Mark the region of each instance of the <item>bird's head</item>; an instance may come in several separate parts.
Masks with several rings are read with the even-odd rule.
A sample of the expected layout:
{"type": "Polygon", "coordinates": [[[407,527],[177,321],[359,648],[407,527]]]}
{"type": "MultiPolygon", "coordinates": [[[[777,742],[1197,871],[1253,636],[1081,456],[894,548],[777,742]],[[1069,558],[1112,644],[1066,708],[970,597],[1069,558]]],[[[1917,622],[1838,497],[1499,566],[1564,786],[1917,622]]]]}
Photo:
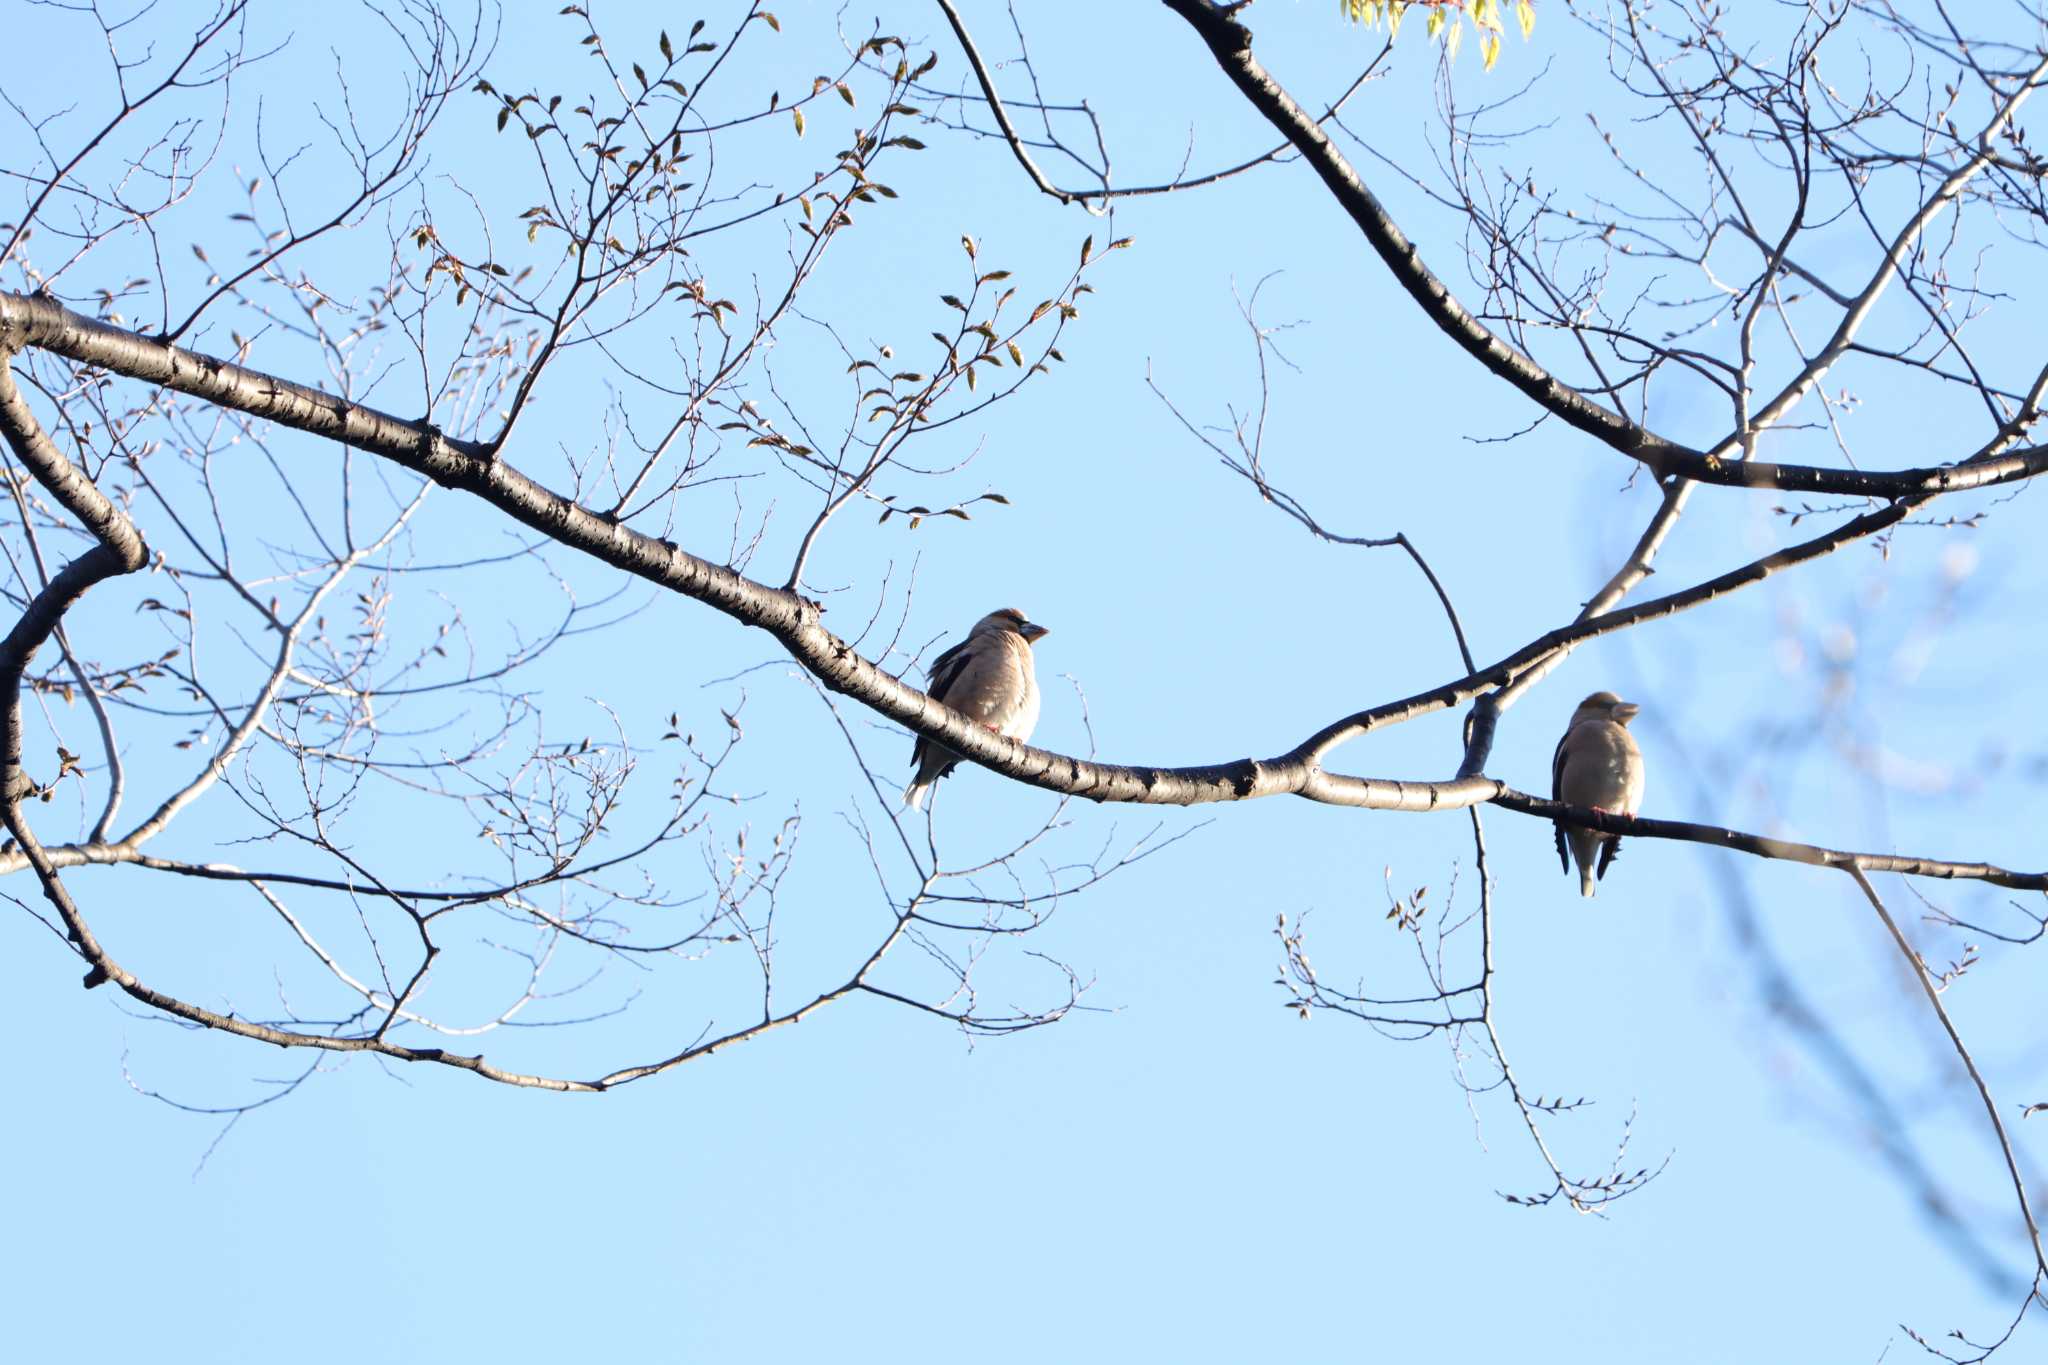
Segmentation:
{"type": "Polygon", "coordinates": [[[1624,726],[1640,712],[1640,706],[1636,703],[1624,701],[1610,691],[1599,691],[1589,695],[1579,705],[1572,719],[1573,724],[1590,719],[1608,720],[1624,726]]]}
{"type": "Polygon", "coordinates": [[[1004,608],[989,614],[980,620],[974,628],[973,633],[978,634],[988,631],[1010,631],[1020,636],[1028,643],[1033,643],[1050,633],[1047,627],[1031,622],[1021,611],[1014,608],[1004,608]]]}

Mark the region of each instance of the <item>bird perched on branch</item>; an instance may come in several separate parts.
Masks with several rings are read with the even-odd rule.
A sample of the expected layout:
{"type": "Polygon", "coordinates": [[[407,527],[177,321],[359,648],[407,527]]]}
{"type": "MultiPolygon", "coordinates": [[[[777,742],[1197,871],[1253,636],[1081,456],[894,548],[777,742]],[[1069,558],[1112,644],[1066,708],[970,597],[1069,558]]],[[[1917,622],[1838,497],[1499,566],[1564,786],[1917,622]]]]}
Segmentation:
{"type": "MultiPolygon", "coordinates": [[[[1036,684],[1032,644],[1050,632],[1012,607],[989,613],[976,623],[967,638],[939,655],[930,666],[928,694],[1000,735],[1021,740],[1028,738],[1038,719],[1041,698],[1036,684]]],[[[941,744],[920,736],[911,755],[917,770],[905,793],[905,805],[920,809],[932,784],[958,766],[959,756],[941,744]]]]}
{"type": "MultiPolygon", "coordinates": [[[[1553,799],[1603,812],[1634,816],[1640,808],[1645,780],[1642,755],[1626,724],[1641,708],[1605,690],[1587,696],[1575,711],[1553,758],[1553,799]]],[[[1620,836],[1556,822],[1556,841],[1561,862],[1568,873],[1575,858],[1579,870],[1582,896],[1594,896],[1596,878],[1602,878],[1620,849],[1620,836]]]]}

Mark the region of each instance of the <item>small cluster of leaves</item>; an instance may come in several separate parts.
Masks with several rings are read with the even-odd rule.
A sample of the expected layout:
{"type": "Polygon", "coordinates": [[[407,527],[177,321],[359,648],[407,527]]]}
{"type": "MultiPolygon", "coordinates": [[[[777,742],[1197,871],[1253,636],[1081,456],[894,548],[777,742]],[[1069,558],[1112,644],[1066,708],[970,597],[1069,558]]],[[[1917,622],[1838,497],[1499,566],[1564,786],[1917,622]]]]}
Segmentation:
{"type": "Polygon", "coordinates": [[[1397,929],[1408,932],[1417,931],[1426,912],[1426,900],[1428,889],[1427,885],[1417,888],[1407,899],[1393,898],[1385,919],[1394,924],[1397,929]]]}
{"type": "Polygon", "coordinates": [[[764,424],[757,428],[745,419],[718,424],[717,431],[745,430],[756,432],[745,444],[750,447],[771,447],[801,458],[813,457],[816,453],[812,447],[792,441],[764,424]]]}
{"type": "MultiPolygon", "coordinates": [[[[169,675],[164,665],[177,658],[182,651],[175,648],[165,652],[157,659],[114,669],[92,678],[92,685],[104,695],[110,696],[125,691],[146,692],[148,680],[169,675]]],[[[31,676],[26,681],[31,690],[40,694],[56,694],[68,705],[75,703],[77,692],[76,684],[67,678],[55,676],[31,676]]],[[[190,612],[177,612],[190,620],[190,612]]],[[[158,604],[162,610],[173,610],[158,604]]]]}
{"type": "MultiPolygon", "coordinates": [[[[1404,18],[1411,7],[1427,9],[1426,30],[1430,40],[1443,39],[1446,59],[1455,59],[1463,42],[1464,24],[1458,21],[1460,13],[1478,34],[1484,70],[1490,71],[1500,56],[1504,31],[1503,0],[1339,0],[1340,14],[1350,21],[1372,29],[1384,20],[1391,38],[1397,38],[1404,18]]],[[[1513,10],[1524,42],[1530,38],[1537,18],[1532,0],[1515,0],[1513,10]]]]}
{"type": "Polygon", "coordinates": [[[1543,1207],[1563,1195],[1568,1195],[1580,1206],[1608,1203],[1647,1183],[1656,1173],[1645,1167],[1632,1172],[1615,1171],[1588,1181],[1571,1181],[1568,1187],[1563,1185],[1539,1195],[1520,1195],[1504,1192],[1500,1195],[1508,1204],[1526,1207],[1543,1207]]]}
{"type": "Polygon", "coordinates": [[[738,313],[737,304],[730,299],[710,297],[705,284],[701,278],[671,281],[663,287],[662,293],[676,292],[680,297],[693,301],[697,306],[696,318],[707,318],[722,331],[725,330],[725,313],[738,313]]]}
{"type": "MultiPolygon", "coordinates": [[[[820,231],[852,225],[847,205],[855,201],[872,205],[879,199],[898,199],[897,190],[872,179],[868,172],[878,153],[895,146],[918,152],[926,145],[910,135],[879,137],[866,131],[855,130],[853,147],[838,152],[838,168],[849,176],[853,187],[842,194],[820,188],[796,198],[804,220],[796,226],[807,235],[815,237],[820,231]],[[816,204],[820,200],[831,208],[819,225],[816,204]]],[[[821,76],[813,78],[812,98],[829,89],[835,90],[849,108],[857,107],[854,93],[844,81],[821,76]]],[[[862,52],[883,55],[893,45],[901,54],[906,48],[899,38],[883,36],[866,41],[862,52]]],[[[893,99],[884,109],[884,121],[895,116],[915,117],[922,112],[916,107],[893,99]]],[[[900,91],[909,79],[907,57],[900,56],[891,92],[900,91]]],[[[796,133],[801,138],[806,128],[801,108],[791,108],[796,133]]],[[[929,56],[917,71],[927,70],[936,63],[936,55],[929,56]]]]}
{"type": "MultiPolygon", "coordinates": [[[[652,70],[638,61],[628,65],[640,88],[621,112],[599,117],[592,102],[579,103],[569,111],[587,122],[590,132],[577,149],[590,155],[609,192],[618,193],[650,173],[651,184],[636,192],[642,202],[651,203],[665,195],[673,199],[692,189],[694,182],[679,177],[692,155],[684,152],[680,127],[629,159],[625,143],[613,139],[632,126],[635,114],[659,98],[691,99],[690,88],[674,74],[688,58],[718,51],[718,43],[698,40],[706,23],[694,21],[681,49],[664,29],[656,41],[660,59],[652,70]],[[616,171],[616,181],[606,173],[616,171]]],[[[537,90],[510,96],[496,89],[488,79],[479,78],[471,89],[498,102],[494,125],[501,134],[516,117],[531,142],[551,132],[567,141],[569,135],[556,120],[565,98],[559,93],[543,97],[537,90]]],[[[570,234],[572,250],[579,239],[571,226],[558,221],[547,206],[536,206],[519,215],[527,222],[529,243],[549,227],[570,234]]],[[[593,28],[579,41],[597,56],[606,53],[601,35],[593,28]]],[[[559,13],[591,21],[581,5],[565,6],[559,13]]],[[[755,15],[779,30],[773,16],[761,11],[755,15]]],[[[605,246],[622,254],[626,249],[614,240],[606,240],[605,246]]]]}
{"type": "Polygon", "coordinates": [[[48,784],[38,784],[30,781],[28,794],[46,803],[52,801],[58,786],[66,776],[76,776],[82,784],[85,780],[81,758],[59,743],[55,748],[59,761],[58,775],[48,784]]]}
{"type": "Polygon", "coordinates": [[[533,274],[531,267],[523,268],[515,278],[507,267],[489,260],[469,264],[440,247],[438,234],[430,224],[422,224],[414,230],[415,246],[421,250],[433,249],[436,253],[423,276],[423,283],[429,283],[437,273],[447,273],[457,286],[456,303],[458,307],[465,303],[472,292],[484,292],[470,279],[470,272],[474,271],[498,278],[510,278],[515,285],[533,274]]]}
{"type": "Polygon", "coordinates": [[[1980,961],[1978,945],[1966,943],[1961,957],[1951,961],[1947,969],[1937,973],[1930,971],[1930,975],[1935,982],[1937,991],[1943,991],[1963,976],[1980,961]]]}
{"type": "MultiPolygon", "coordinates": [[[[908,65],[906,44],[900,39],[889,35],[866,40],[861,46],[860,55],[884,56],[892,45],[900,53],[892,83],[899,89],[936,66],[938,59],[936,53],[930,53],[914,71],[908,65]]],[[[857,108],[856,96],[846,82],[823,76],[814,77],[811,94],[814,98],[828,89],[834,90],[849,108],[857,108]]],[[[793,129],[799,138],[805,135],[806,121],[801,107],[791,107],[793,129]]],[[[921,150],[924,144],[913,138],[892,139],[888,145],[903,145],[915,150],[921,150]]],[[[892,105],[888,112],[910,114],[920,112],[910,106],[892,105]]],[[[770,99],[771,110],[779,101],[779,92],[770,99]]]]}
{"type": "MultiPolygon", "coordinates": [[[[1035,373],[1048,372],[1047,361],[1064,362],[1053,336],[1031,344],[1042,358],[1034,359],[1025,347],[1027,335],[1042,319],[1053,318],[1055,329],[1079,316],[1075,299],[1092,289],[1078,277],[1107,253],[1095,250],[1092,237],[1083,243],[1074,276],[1062,292],[1037,304],[1027,317],[999,329],[1003,312],[1019,293],[1009,269],[981,269],[978,246],[970,235],[960,239],[972,276],[964,295],[941,294],[938,302],[960,315],[953,332],[933,330],[930,337],[946,350],[943,358],[928,371],[900,367],[893,346],[878,345],[874,358],[855,357],[845,370],[864,384],[855,402],[864,410],[864,424],[884,423],[885,431],[873,444],[878,451],[906,438],[916,428],[939,420],[937,408],[957,381],[975,392],[983,369],[1010,369],[1016,372],[1013,387],[1035,373]]],[[[882,506],[877,525],[901,516],[911,531],[935,516],[971,521],[968,508],[985,501],[1008,506],[1009,498],[992,490],[948,506],[898,502],[895,494],[868,494],[882,506]]],[[[780,433],[751,403],[742,403],[733,420],[718,424],[717,431],[746,431],[746,445],[770,448],[822,467],[817,451],[780,433]]],[[[1112,241],[1110,249],[1125,249],[1132,239],[1112,241]]],[[[980,400],[994,402],[1001,393],[980,400]]]]}
{"type": "Polygon", "coordinates": [[[1287,915],[1282,911],[1276,915],[1275,936],[1280,939],[1283,949],[1283,962],[1274,984],[1283,987],[1289,994],[1282,1006],[1296,1012],[1302,1021],[1308,1020],[1315,1001],[1313,986],[1314,972],[1304,947],[1304,928],[1300,920],[1290,929],[1287,915]]]}
{"type": "MultiPolygon", "coordinates": [[[[973,294],[967,303],[952,294],[941,295],[941,303],[962,313],[962,325],[951,339],[937,330],[930,335],[946,349],[945,368],[963,374],[970,390],[977,388],[976,366],[1001,367],[1007,354],[1010,363],[1028,373],[1046,371],[1043,361],[1027,364],[1024,353],[1016,339],[1022,332],[1056,310],[1061,322],[1074,320],[1080,313],[1075,301],[1081,294],[1094,292],[1091,284],[1074,283],[1066,297],[1040,301],[1023,325],[1006,337],[999,335],[994,324],[999,314],[1017,293],[1014,287],[1005,288],[997,295],[987,316],[981,321],[968,321],[974,311],[970,303],[978,299],[983,286],[1007,280],[1012,272],[1000,269],[976,274],[973,294]]],[[[1098,259],[1091,235],[1081,244],[1077,274],[1098,259]]],[[[971,262],[977,257],[978,249],[972,238],[963,236],[962,245],[971,262]]],[[[1106,250],[1119,250],[1131,245],[1131,237],[1113,240],[1106,250]]],[[[1047,347],[1046,357],[1062,364],[1065,358],[1056,347],[1047,347]]]]}
{"type": "MultiPolygon", "coordinates": [[[[796,224],[798,230],[815,239],[821,232],[851,226],[853,221],[847,205],[856,201],[873,205],[879,199],[894,199],[899,196],[894,189],[873,179],[867,171],[876,153],[883,148],[900,145],[919,150],[924,145],[911,138],[874,139],[868,133],[856,131],[854,145],[838,153],[838,168],[850,177],[853,187],[842,193],[820,188],[795,196],[803,221],[796,224]],[[829,206],[821,221],[817,205],[820,201],[829,206]]],[[[917,113],[909,105],[891,104],[888,113],[917,113]]]]}
{"type": "Polygon", "coordinates": [[[877,524],[888,521],[893,515],[909,517],[909,529],[915,530],[927,516],[951,516],[963,521],[972,520],[965,508],[984,501],[1010,506],[1010,499],[998,492],[988,492],[955,505],[936,510],[922,505],[899,507],[894,505],[895,495],[882,495],[879,500],[886,504],[877,524]]]}

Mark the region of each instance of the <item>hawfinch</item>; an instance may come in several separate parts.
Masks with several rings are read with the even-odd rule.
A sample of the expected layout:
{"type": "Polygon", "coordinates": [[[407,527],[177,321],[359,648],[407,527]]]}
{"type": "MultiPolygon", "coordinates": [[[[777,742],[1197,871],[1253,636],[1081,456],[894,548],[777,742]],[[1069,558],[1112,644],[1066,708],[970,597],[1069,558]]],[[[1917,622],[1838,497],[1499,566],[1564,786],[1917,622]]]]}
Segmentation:
{"type": "MultiPolygon", "coordinates": [[[[1040,695],[1035,679],[1032,644],[1050,632],[1015,609],[1007,608],[990,613],[977,622],[966,639],[941,653],[930,666],[928,694],[1001,736],[1027,740],[1040,714],[1040,695]]],[[[919,737],[911,756],[918,771],[905,793],[905,804],[920,809],[932,784],[958,766],[959,756],[935,741],[919,737]]]]}
{"type": "MultiPolygon", "coordinates": [[[[1638,704],[1621,701],[1614,693],[1601,691],[1590,695],[1579,704],[1554,754],[1552,799],[1599,811],[1634,816],[1640,808],[1646,777],[1641,753],[1626,725],[1639,711],[1638,704]]],[[[1595,895],[1595,878],[1602,878],[1619,849],[1619,836],[1556,823],[1558,853],[1567,873],[1576,859],[1583,897],[1595,895]]]]}

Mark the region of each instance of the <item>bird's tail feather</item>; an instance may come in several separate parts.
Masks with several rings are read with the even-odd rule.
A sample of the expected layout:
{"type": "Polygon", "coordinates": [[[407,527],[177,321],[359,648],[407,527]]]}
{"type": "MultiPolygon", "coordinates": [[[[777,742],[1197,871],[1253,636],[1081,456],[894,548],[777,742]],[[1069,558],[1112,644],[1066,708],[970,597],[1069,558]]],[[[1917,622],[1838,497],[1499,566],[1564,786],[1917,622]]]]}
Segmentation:
{"type": "Polygon", "coordinates": [[[926,794],[930,789],[930,783],[922,781],[915,781],[905,789],[904,805],[908,808],[922,810],[926,794]]]}
{"type": "Polygon", "coordinates": [[[1570,846],[1571,860],[1576,866],[1580,876],[1582,896],[1589,897],[1594,896],[1595,867],[1600,841],[1596,833],[1578,828],[1567,830],[1566,838],[1570,846]]]}

